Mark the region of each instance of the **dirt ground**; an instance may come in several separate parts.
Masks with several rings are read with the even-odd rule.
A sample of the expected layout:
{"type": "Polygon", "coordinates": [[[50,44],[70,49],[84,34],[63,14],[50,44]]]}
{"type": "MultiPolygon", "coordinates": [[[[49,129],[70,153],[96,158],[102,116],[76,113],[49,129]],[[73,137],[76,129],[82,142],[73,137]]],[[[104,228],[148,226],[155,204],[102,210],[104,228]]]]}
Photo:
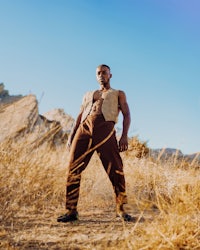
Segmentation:
{"type": "MultiPolygon", "coordinates": [[[[26,217],[22,216],[14,217],[12,222],[1,224],[0,239],[0,249],[16,250],[41,249],[51,250],[64,249],[82,250],[83,249],[132,249],[130,241],[131,237],[133,234],[136,224],[140,226],[147,221],[151,221],[153,218],[153,210],[144,214],[145,222],[125,222],[115,216],[115,212],[102,210],[97,210],[92,212],[83,212],[79,213],[79,221],[68,223],[57,223],[56,217],[52,212],[41,214],[30,215],[26,217]]],[[[133,215],[138,217],[141,215],[136,213],[133,215]]]]}

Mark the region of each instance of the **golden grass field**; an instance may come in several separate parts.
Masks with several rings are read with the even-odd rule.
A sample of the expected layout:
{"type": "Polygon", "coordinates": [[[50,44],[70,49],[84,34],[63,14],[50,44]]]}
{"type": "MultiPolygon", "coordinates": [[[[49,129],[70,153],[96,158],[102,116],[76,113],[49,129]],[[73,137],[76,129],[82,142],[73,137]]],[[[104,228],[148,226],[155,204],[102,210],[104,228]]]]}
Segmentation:
{"type": "Polygon", "coordinates": [[[64,212],[65,195],[66,169],[67,154],[64,149],[56,151],[56,148],[27,150],[24,143],[20,145],[0,145],[0,188],[1,192],[0,201],[0,249],[18,250],[31,249],[46,249],[50,250],[67,249],[96,249],[167,250],[200,249],[200,167],[194,162],[185,165],[175,158],[171,158],[164,162],[160,162],[160,158],[152,160],[148,157],[136,159],[134,147],[130,144],[130,150],[122,155],[129,203],[127,209],[131,215],[145,218],[143,222],[125,222],[115,217],[115,201],[112,187],[97,156],[94,155],[88,167],[82,175],[81,190],[79,202],[79,222],[65,224],[57,223],[56,218],[64,212]]]}

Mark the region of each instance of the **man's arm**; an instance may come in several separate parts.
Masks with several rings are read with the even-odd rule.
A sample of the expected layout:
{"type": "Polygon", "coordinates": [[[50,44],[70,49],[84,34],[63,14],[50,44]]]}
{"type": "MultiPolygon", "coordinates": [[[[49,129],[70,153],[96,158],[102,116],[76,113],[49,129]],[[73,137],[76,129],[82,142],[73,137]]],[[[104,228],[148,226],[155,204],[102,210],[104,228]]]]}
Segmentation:
{"type": "Polygon", "coordinates": [[[123,128],[121,137],[119,141],[119,151],[122,152],[127,150],[128,148],[128,132],[130,125],[131,119],[129,107],[127,102],[125,93],[124,92],[120,90],[119,93],[119,101],[120,109],[122,113],[123,117],[123,128]]]}
{"type": "Polygon", "coordinates": [[[80,111],[80,112],[77,117],[75,124],[69,136],[67,143],[68,148],[70,148],[71,145],[77,130],[81,122],[81,119],[83,111],[80,111]]]}

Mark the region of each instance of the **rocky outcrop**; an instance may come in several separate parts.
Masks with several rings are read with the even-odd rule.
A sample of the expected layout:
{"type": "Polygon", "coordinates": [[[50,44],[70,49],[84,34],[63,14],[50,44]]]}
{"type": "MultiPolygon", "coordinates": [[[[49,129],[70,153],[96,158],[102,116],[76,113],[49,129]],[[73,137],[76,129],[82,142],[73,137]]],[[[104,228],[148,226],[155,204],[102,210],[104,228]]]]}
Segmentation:
{"type": "Polygon", "coordinates": [[[1,107],[8,105],[6,104],[10,104],[22,98],[22,95],[12,96],[14,95],[9,95],[9,91],[7,89],[6,91],[3,83],[0,83],[0,108],[3,108],[1,107]]]}
{"type": "Polygon", "coordinates": [[[56,121],[60,122],[61,126],[62,126],[63,130],[64,131],[68,133],[70,133],[70,132],[72,128],[74,123],[74,119],[69,115],[66,114],[63,109],[53,109],[53,110],[46,112],[48,113],[46,113],[42,115],[48,119],[48,120],[52,121],[56,121]]]}
{"type": "Polygon", "coordinates": [[[38,110],[38,104],[35,95],[27,95],[29,96],[22,97],[18,100],[14,102],[10,103],[5,106],[0,105],[0,143],[13,143],[22,143],[27,146],[31,146],[31,149],[36,148],[46,143],[53,147],[59,146],[66,142],[67,138],[67,133],[63,129],[59,121],[49,121],[46,117],[39,115],[38,110]]]}
{"type": "Polygon", "coordinates": [[[68,152],[66,149],[66,144],[68,136],[67,128],[71,126],[73,119],[69,116],[59,111],[60,117],[56,116],[53,120],[54,111],[50,117],[51,112],[48,114],[51,119],[47,119],[48,116],[40,115],[38,109],[38,102],[35,95],[19,96],[10,96],[8,91],[4,89],[4,85],[0,83],[0,159],[4,159],[4,164],[9,166],[11,162],[16,166],[23,164],[28,167],[33,166],[31,167],[39,166],[43,168],[46,166],[49,167],[66,167],[66,163],[68,158],[68,152]],[[67,124],[62,122],[62,120],[67,121],[71,122],[68,127],[67,124]],[[61,120],[62,114],[63,118],[61,120]]]}

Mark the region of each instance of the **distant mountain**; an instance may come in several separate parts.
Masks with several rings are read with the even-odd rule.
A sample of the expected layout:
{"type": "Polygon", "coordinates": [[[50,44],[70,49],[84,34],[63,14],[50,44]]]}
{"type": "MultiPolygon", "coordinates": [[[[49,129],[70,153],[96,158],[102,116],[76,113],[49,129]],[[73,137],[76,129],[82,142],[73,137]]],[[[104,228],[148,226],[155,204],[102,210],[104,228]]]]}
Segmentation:
{"type": "Polygon", "coordinates": [[[150,149],[150,153],[151,157],[158,159],[159,158],[163,160],[168,159],[173,157],[179,160],[184,160],[190,162],[194,161],[198,164],[200,164],[200,152],[192,154],[183,154],[181,150],[172,148],[164,148],[160,149],[150,149]]]}
{"type": "Polygon", "coordinates": [[[151,153],[156,155],[157,156],[161,155],[164,156],[175,156],[182,157],[183,155],[182,151],[178,149],[172,148],[159,148],[157,149],[151,149],[151,153]]]}

